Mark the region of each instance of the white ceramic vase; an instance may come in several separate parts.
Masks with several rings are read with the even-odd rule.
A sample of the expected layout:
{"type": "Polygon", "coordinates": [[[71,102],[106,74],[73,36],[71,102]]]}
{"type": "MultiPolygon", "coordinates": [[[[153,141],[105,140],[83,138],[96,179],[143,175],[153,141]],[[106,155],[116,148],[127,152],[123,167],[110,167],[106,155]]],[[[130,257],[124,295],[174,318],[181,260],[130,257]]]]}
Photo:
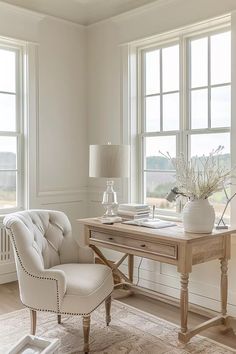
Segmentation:
{"type": "Polygon", "coordinates": [[[183,210],[183,223],[185,232],[198,233],[211,233],[213,229],[215,220],[215,212],[213,206],[209,203],[208,199],[195,199],[197,200],[188,201],[185,206],[183,210]]]}

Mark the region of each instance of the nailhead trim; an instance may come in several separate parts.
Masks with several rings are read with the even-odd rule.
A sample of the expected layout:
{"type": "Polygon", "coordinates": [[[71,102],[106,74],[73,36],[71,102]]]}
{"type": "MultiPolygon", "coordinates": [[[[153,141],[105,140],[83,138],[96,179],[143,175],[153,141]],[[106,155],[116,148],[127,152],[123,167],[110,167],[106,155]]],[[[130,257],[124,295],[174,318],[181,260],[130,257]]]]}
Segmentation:
{"type": "Polygon", "coordinates": [[[6,228],[8,232],[9,232],[12,239],[17,256],[18,259],[22,268],[25,272],[28,275],[32,277],[37,279],[48,280],[52,280],[56,281],[57,293],[57,311],[53,310],[41,309],[34,308],[27,305],[26,305],[21,301],[23,305],[30,309],[35,311],[48,312],[52,312],[57,314],[70,315],[81,315],[79,316],[89,315],[95,310],[110,296],[111,296],[112,292],[94,308],[91,312],[87,313],[78,313],[64,312],[60,312],[59,299],[58,280],[54,278],[49,277],[45,277],[34,275],[28,272],[24,266],[22,261],[19,255],[19,253],[17,249],[15,240],[14,235],[11,229],[10,228],[6,228]]]}
{"type": "MultiPolygon", "coordinates": [[[[32,274],[28,272],[23,264],[23,263],[19,255],[19,253],[16,244],[13,232],[12,231],[10,228],[6,228],[8,232],[9,232],[12,239],[17,256],[17,257],[19,261],[21,266],[25,273],[31,277],[42,280],[52,280],[56,282],[57,300],[57,312],[60,312],[59,292],[58,281],[57,279],[50,277],[45,277],[32,274]]],[[[48,310],[46,311],[51,311],[56,312],[53,310],[48,310]]]]}
{"type": "Polygon", "coordinates": [[[91,312],[87,313],[80,313],[64,312],[58,312],[54,310],[44,310],[31,307],[27,305],[26,305],[21,301],[23,305],[31,310],[43,312],[50,312],[55,313],[59,315],[65,315],[80,316],[84,316],[89,315],[95,310],[105,301],[106,301],[107,298],[111,296],[112,292],[108,295],[108,296],[97,305],[91,312]]]}

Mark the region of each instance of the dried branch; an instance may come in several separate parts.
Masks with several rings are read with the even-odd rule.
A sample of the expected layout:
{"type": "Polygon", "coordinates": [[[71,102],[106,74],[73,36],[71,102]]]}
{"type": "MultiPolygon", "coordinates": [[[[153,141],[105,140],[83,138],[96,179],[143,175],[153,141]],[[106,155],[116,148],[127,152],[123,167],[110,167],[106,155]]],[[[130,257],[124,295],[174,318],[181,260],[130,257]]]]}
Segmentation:
{"type": "Polygon", "coordinates": [[[213,194],[224,189],[230,182],[232,177],[232,173],[235,168],[227,169],[220,167],[220,158],[224,147],[220,145],[217,149],[211,151],[208,157],[204,155],[200,157],[196,156],[192,157],[188,162],[182,153],[177,158],[172,158],[168,152],[165,154],[160,151],[160,154],[171,161],[176,171],[176,175],[178,194],[185,196],[192,200],[195,199],[205,199],[209,197],[213,194]]]}

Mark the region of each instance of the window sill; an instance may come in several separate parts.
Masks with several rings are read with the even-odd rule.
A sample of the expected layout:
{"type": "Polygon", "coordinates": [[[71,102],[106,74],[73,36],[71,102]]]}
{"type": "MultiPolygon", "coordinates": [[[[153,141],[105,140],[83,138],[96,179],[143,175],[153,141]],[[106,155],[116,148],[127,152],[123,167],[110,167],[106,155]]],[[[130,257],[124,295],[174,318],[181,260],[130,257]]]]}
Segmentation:
{"type": "Polygon", "coordinates": [[[167,221],[182,222],[182,218],[181,215],[177,215],[173,216],[169,215],[158,214],[159,213],[155,214],[155,218],[156,217],[163,220],[167,221]]]}

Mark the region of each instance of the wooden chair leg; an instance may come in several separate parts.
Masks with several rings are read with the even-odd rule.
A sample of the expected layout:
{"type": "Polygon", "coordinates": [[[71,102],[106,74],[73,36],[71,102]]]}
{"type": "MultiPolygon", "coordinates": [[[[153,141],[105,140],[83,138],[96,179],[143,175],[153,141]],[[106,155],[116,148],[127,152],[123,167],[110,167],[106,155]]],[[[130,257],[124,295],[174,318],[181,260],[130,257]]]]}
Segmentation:
{"type": "Polygon", "coordinates": [[[110,313],[111,307],[111,296],[109,296],[105,301],[106,317],[106,323],[108,327],[109,325],[109,324],[111,321],[111,317],[110,313]]]}
{"type": "Polygon", "coordinates": [[[34,310],[30,310],[31,326],[31,334],[34,335],[35,335],[36,331],[36,326],[37,316],[37,312],[34,310]]]}
{"type": "Polygon", "coordinates": [[[61,315],[57,315],[58,324],[61,324],[61,315]]]}
{"type": "Polygon", "coordinates": [[[83,316],[83,325],[84,341],[84,353],[87,354],[89,353],[89,340],[90,324],[90,315],[87,315],[83,316]]]}

